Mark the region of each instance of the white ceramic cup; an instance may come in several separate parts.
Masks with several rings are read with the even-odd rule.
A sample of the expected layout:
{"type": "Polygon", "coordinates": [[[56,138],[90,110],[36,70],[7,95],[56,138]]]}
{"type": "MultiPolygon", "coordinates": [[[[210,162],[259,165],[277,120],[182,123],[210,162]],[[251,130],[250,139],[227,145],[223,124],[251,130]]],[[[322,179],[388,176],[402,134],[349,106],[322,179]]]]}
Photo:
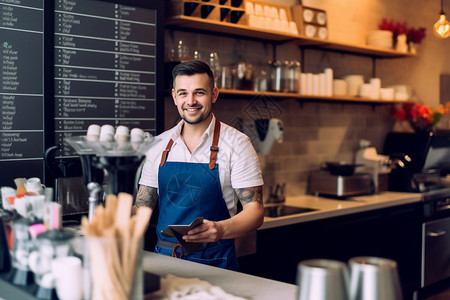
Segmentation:
{"type": "Polygon", "coordinates": [[[145,133],[142,129],[138,128],[133,128],[130,133],[130,136],[131,142],[142,142],[145,138],[145,133]]]}
{"type": "Polygon", "coordinates": [[[37,195],[43,195],[45,186],[41,183],[41,180],[37,177],[31,177],[33,178],[29,178],[26,183],[26,188],[27,192],[29,192],[33,193],[37,195]]]}
{"type": "Polygon", "coordinates": [[[373,87],[372,85],[367,83],[364,83],[359,86],[359,96],[361,97],[368,98],[372,98],[373,91],[373,87]]]}
{"type": "Polygon", "coordinates": [[[364,79],[362,75],[348,75],[343,78],[347,81],[348,90],[347,92],[348,96],[357,96],[359,93],[359,89],[360,85],[364,84],[364,79]]]}
{"type": "Polygon", "coordinates": [[[73,256],[67,256],[65,257],[59,257],[54,259],[51,264],[52,272],[55,279],[55,284],[57,295],[61,300],[81,300],[83,295],[83,271],[81,259],[77,257],[73,256]]]}
{"type": "Polygon", "coordinates": [[[99,140],[105,142],[110,142],[114,141],[114,135],[115,131],[113,126],[108,124],[101,126],[101,128],[99,140]]]}
{"type": "Polygon", "coordinates": [[[380,91],[380,98],[383,100],[394,100],[394,89],[392,88],[381,88],[380,91]]]}
{"type": "Polygon", "coordinates": [[[115,135],[115,140],[118,142],[125,142],[129,140],[129,138],[130,132],[128,127],[122,125],[117,127],[115,135]]]}
{"type": "Polygon", "coordinates": [[[92,141],[96,141],[99,139],[101,128],[99,125],[93,124],[88,127],[88,128],[86,136],[87,139],[92,141]]]}

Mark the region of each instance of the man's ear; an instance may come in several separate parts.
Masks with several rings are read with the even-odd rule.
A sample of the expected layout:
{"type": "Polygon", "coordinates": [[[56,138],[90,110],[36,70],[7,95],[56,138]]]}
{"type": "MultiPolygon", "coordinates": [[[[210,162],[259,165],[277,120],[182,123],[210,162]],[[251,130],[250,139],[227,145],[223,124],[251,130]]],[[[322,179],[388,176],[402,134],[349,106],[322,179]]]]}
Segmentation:
{"type": "Polygon", "coordinates": [[[214,87],[212,93],[212,103],[215,103],[218,98],[219,94],[219,89],[216,87],[214,87]]]}
{"type": "Polygon", "coordinates": [[[175,105],[177,105],[177,103],[175,95],[175,90],[173,89],[172,88],[171,92],[173,100],[175,105]]]}

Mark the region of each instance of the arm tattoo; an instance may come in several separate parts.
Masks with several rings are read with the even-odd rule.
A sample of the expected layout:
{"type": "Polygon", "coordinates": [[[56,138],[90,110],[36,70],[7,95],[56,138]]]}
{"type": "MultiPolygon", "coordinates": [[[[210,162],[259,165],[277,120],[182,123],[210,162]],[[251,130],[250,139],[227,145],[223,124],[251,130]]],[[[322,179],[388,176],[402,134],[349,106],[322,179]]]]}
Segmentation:
{"type": "Polygon", "coordinates": [[[241,202],[244,205],[251,202],[258,202],[262,204],[262,185],[257,187],[243,188],[239,189],[235,189],[238,198],[241,202]]]}
{"type": "Polygon", "coordinates": [[[155,188],[143,185],[140,185],[136,196],[136,200],[135,204],[137,207],[142,206],[146,206],[151,208],[154,209],[158,199],[158,196],[157,189],[155,188]]]}

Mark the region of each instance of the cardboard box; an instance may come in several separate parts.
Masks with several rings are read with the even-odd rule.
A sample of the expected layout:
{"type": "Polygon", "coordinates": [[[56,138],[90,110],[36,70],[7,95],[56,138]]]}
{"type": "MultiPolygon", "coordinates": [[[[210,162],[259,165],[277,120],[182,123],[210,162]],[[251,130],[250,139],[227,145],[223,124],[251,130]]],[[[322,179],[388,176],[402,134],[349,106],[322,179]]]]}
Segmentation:
{"type": "Polygon", "coordinates": [[[299,34],[307,37],[311,37],[323,39],[327,39],[328,37],[327,18],[326,11],[321,9],[314,8],[308,7],[301,5],[297,5],[292,7],[292,15],[293,19],[297,25],[298,30],[299,34]]]}

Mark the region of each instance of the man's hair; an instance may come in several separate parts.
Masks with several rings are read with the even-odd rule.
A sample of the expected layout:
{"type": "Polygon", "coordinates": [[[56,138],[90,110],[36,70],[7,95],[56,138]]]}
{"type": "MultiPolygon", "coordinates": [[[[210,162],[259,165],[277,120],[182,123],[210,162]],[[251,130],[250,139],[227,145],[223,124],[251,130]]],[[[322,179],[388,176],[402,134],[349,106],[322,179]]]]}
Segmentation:
{"type": "Polygon", "coordinates": [[[172,73],[173,81],[173,85],[175,88],[175,80],[178,75],[184,75],[191,76],[197,74],[207,74],[210,80],[211,84],[211,88],[214,88],[214,76],[212,71],[208,64],[198,60],[191,60],[193,61],[184,62],[177,65],[173,68],[172,73]]]}

